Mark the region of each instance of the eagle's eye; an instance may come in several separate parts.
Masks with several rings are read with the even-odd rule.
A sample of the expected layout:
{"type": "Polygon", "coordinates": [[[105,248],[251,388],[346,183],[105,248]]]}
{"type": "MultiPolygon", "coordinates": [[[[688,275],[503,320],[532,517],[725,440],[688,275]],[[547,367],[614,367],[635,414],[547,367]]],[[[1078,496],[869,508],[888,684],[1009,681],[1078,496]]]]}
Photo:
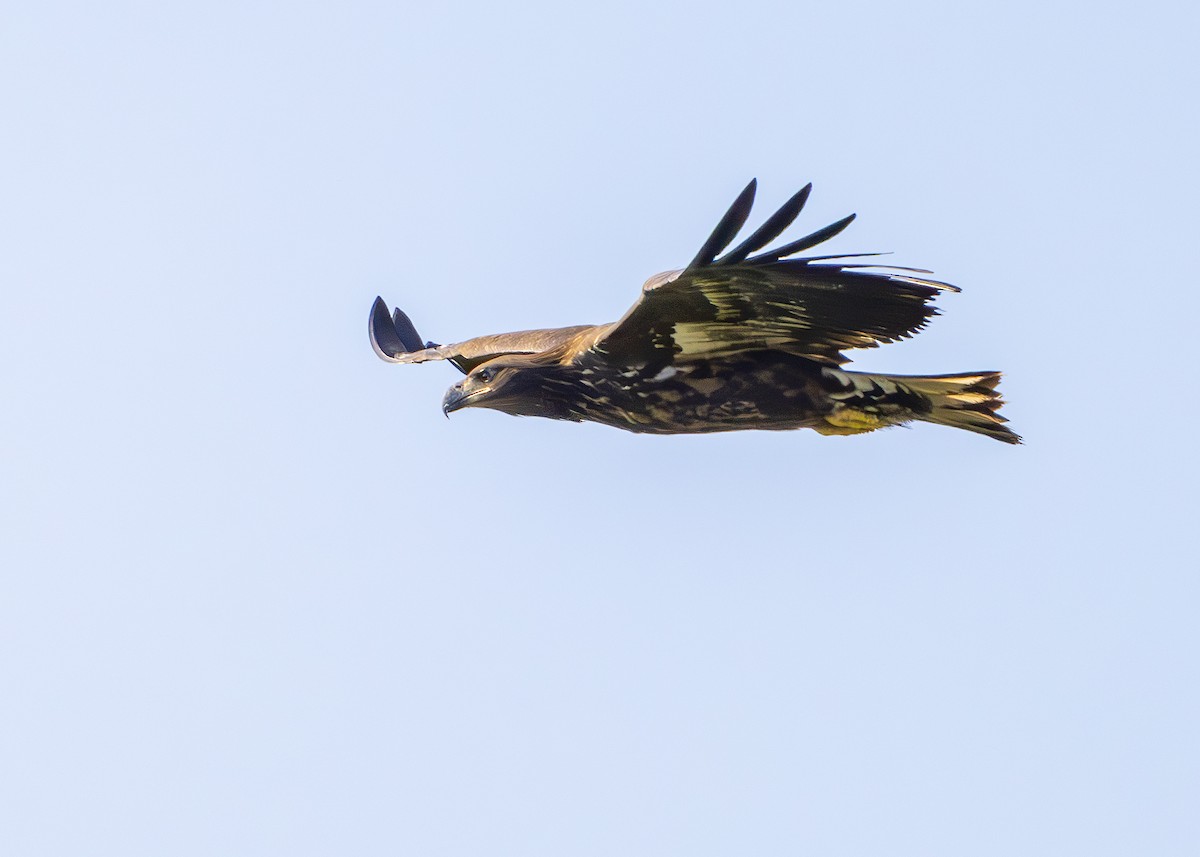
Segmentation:
{"type": "Polygon", "coordinates": [[[494,377],[494,370],[489,368],[483,368],[477,374],[478,379],[485,383],[490,383],[494,377]]]}

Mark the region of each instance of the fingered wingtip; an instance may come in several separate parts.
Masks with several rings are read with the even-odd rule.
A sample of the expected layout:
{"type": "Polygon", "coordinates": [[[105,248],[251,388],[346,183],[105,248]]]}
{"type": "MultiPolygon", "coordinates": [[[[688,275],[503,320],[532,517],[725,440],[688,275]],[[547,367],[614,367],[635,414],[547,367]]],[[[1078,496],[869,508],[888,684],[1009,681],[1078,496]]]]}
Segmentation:
{"type": "Polygon", "coordinates": [[[717,255],[723,251],[733,240],[744,225],[752,208],[757,186],[757,179],[753,178],[746,186],[726,212],[712,233],[687,267],[689,269],[705,267],[713,263],[717,255]]]}
{"type": "Polygon", "coordinates": [[[372,307],[369,320],[369,337],[373,349],[380,358],[388,362],[404,362],[398,359],[402,355],[421,350],[425,347],[421,341],[410,319],[400,310],[391,311],[381,297],[376,297],[372,307]]]}
{"type": "Polygon", "coordinates": [[[370,341],[373,349],[377,355],[386,362],[397,362],[396,357],[406,351],[394,325],[391,312],[381,297],[377,297],[374,302],[370,313],[368,329],[370,341]]]}
{"type": "Polygon", "coordinates": [[[792,223],[803,209],[812,190],[812,184],[810,183],[794,194],[752,234],[734,249],[730,250],[719,260],[715,260],[714,264],[725,265],[737,264],[744,261],[753,253],[761,249],[780,236],[792,223]]]}

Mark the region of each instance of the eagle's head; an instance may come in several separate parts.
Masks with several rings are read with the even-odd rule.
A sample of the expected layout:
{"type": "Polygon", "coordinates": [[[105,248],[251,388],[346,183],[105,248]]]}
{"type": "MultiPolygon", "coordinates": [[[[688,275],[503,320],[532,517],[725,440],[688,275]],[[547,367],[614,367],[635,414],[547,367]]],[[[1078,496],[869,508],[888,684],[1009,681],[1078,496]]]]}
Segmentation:
{"type": "Polygon", "coordinates": [[[443,400],[443,411],[447,416],[452,412],[468,407],[488,408],[519,416],[538,416],[556,418],[566,418],[563,401],[554,395],[546,381],[553,368],[537,360],[538,355],[506,355],[491,360],[476,367],[460,382],[449,389],[443,400]]]}

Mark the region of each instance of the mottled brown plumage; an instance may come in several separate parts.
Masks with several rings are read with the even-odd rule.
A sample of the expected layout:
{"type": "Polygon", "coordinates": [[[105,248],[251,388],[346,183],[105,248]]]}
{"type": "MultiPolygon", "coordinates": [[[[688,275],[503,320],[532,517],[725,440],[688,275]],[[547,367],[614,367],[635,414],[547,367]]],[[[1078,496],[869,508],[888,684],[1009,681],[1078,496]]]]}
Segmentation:
{"type": "Polygon", "coordinates": [[[944,376],[896,376],[846,371],[843,350],[874,347],[915,335],[938,311],[928,303],[940,292],[958,289],[927,277],[928,271],[851,261],[876,254],[794,257],[843,231],[854,215],[773,250],[764,251],[798,216],[812,189],[807,185],[739,245],[720,256],[748,219],[756,188],[754,180],[742,192],[687,268],[648,279],[637,302],[618,322],[483,336],[452,345],[423,344],[407,316],[376,298],[369,326],[372,345],[382,359],[400,364],[448,359],[467,376],[448,391],[442,406],[446,414],[467,407],[486,407],[512,414],[596,422],[636,432],[663,434],[739,430],[812,428],[824,434],[855,434],[918,420],[959,427],[1011,443],[1020,442],[999,414],[998,372],[981,372],[944,376]]]}

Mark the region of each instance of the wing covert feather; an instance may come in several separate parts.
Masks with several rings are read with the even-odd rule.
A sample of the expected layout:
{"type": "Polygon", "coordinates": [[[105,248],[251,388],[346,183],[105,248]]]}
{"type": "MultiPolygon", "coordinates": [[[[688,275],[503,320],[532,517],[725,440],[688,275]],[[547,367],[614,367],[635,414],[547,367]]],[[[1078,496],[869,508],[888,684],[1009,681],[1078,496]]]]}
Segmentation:
{"type": "Polygon", "coordinates": [[[928,303],[941,291],[958,291],[954,286],[921,276],[925,270],[835,261],[852,255],[784,258],[818,245],[844,230],[854,215],[776,249],[748,256],[779,236],[801,211],[810,191],[807,186],[791,198],[746,240],[720,260],[711,257],[734,239],[729,227],[744,224],[748,193],[743,192],[688,269],[657,275],[646,282],[639,301],[597,340],[594,349],[620,362],[644,363],[659,360],[702,359],[751,350],[777,349],[837,366],[847,361],[841,350],[872,347],[905,338],[921,330],[938,311],[928,303]]]}

